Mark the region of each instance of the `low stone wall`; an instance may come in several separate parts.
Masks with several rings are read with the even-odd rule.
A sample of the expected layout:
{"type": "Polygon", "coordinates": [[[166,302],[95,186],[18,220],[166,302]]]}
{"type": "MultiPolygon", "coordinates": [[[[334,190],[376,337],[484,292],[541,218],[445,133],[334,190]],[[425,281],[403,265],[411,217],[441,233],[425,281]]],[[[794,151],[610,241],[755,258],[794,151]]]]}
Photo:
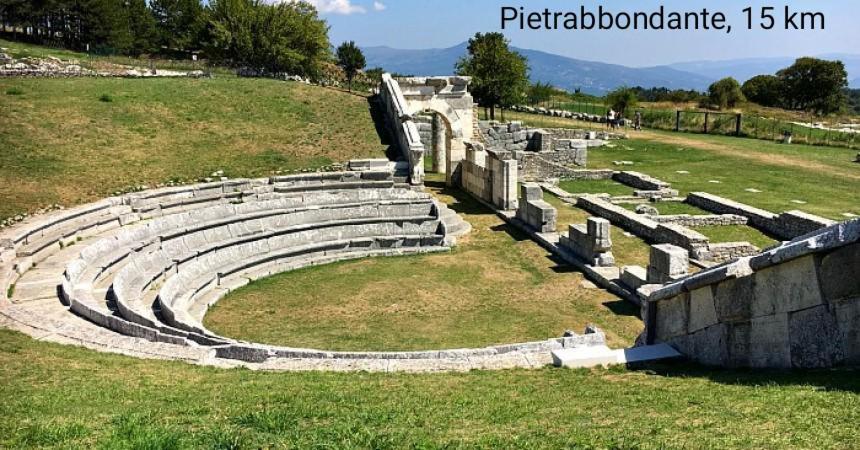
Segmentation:
{"type": "Polygon", "coordinates": [[[790,211],[778,215],[771,212],[711,194],[699,192],[689,194],[686,201],[692,205],[708,211],[720,214],[733,214],[748,217],[749,224],[780,239],[789,240],[832,225],[836,222],[821,217],[799,211],[790,211]]]}
{"type": "Polygon", "coordinates": [[[694,215],[682,214],[680,215],[649,215],[648,217],[652,220],[659,223],[670,223],[687,227],[727,226],[732,225],[746,225],[749,220],[745,217],[733,214],[713,215],[694,215]]]}
{"type": "Polygon", "coordinates": [[[702,364],[733,367],[814,368],[860,364],[860,229],[860,219],[833,226],[794,240],[756,256],[704,271],[651,293],[643,308],[647,328],[641,342],[650,343],[664,342],[672,345],[689,358],[702,364]]]}
{"type": "Polygon", "coordinates": [[[520,177],[521,181],[543,181],[549,179],[607,179],[612,177],[612,171],[595,171],[573,168],[576,167],[552,161],[553,152],[545,153],[516,152],[520,177]]]}
{"type": "Polygon", "coordinates": [[[613,177],[613,179],[618,182],[637,189],[645,191],[661,191],[669,188],[670,184],[657,179],[643,173],[632,171],[616,172],[613,177]]]}
{"type": "Polygon", "coordinates": [[[757,247],[747,242],[730,242],[728,243],[715,243],[709,244],[709,250],[712,261],[719,262],[726,262],[749,256],[754,256],[762,251],[757,247]]]}
{"type": "Polygon", "coordinates": [[[620,227],[650,241],[659,243],[670,244],[687,249],[695,257],[699,259],[707,259],[707,250],[709,242],[708,237],[680,225],[658,223],[645,216],[638,214],[594,196],[582,196],[577,201],[577,205],[591,213],[609,220],[620,227]]]}
{"type": "Polygon", "coordinates": [[[481,144],[467,145],[466,158],[461,163],[461,169],[460,184],[461,188],[470,194],[502,210],[514,210],[518,209],[517,190],[518,171],[516,161],[511,159],[509,153],[486,150],[481,144]]]}

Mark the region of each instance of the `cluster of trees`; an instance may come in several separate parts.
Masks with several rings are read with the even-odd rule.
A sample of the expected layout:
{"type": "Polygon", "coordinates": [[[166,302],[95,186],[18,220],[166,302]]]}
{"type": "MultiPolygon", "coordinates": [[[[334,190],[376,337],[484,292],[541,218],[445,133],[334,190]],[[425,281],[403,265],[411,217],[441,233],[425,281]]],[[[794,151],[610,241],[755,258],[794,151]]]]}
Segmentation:
{"type": "Polygon", "coordinates": [[[819,114],[828,114],[840,111],[846,106],[848,81],[845,66],[841,61],[829,61],[812,58],[800,58],[790,67],[780,70],[774,75],[760,75],[750,79],[742,87],[742,92],[748,100],[763,106],[779,107],[787,109],[809,111],[819,114]]]}
{"type": "Polygon", "coordinates": [[[848,110],[854,114],[860,114],[860,89],[851,89],[847,91],[848,110]]]}
{"type": "Polygon", "coordinates": [[[262,0],[210,0],[204,4],[199,0],[0,0],[0,29],[13,39],[101,54],[186,56],[192,52],[203,52],[210,59],[230,65],[247,67],[268,72],[282,72],[311,77],[319,75],[322,65],[331,58],[327,23],[318,16],[316,8],[306,2],[269,2],[262,0]]]}
{"type": "Polygon", "coordinates": [[[317,78],[322,72],[323,66],[330,58],[330,44],[328,36],[328,25],[319,16],[315,7],[305,2],[291,2],[267,3],[261,0],[211,0],[206,10],[208,18],[208,40],[202,43],[207,55],[212,59],[228,65],[247,67],[270,73],[286,72],[290,74],[317,78]]]}
{"type": "Polygon", "coordinates": [[[133,55],[156,52],[160,49],[199,49],[196,45],[202,37],[206,22],[204,8],[198,0],[59,0],[43,1],[21,0],[0,0],[0,27],[14,39],[40,44],[105,54],[119,53],[133,55]]]}
{"type": "Polygon", "coordinates": [[[673,90],[663,87],[656,87],[647,89],[638,86],[631,88],[638,98],[647,102],[669,102],[676,103],[699,102],[704,98],[703,94],[696,90],[683,90],[681,89],[673,90]]]}

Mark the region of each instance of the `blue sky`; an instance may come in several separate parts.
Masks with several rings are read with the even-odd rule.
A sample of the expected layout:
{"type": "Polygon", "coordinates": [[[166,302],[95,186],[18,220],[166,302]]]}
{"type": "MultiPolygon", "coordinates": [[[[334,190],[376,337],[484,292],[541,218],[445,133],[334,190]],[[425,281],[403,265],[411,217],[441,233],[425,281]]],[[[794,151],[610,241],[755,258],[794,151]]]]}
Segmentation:
{"type": "Polygon", "coordinates": [[[764,2],[757,0],[605,0],[601,2],[590,0],[521,0],[517,2],[488,0],[308,0],[317,5],[331,26],[331,40],[336,44],[346,40],[354,40],[362,46],[386,45],[397,48],[449,47],[464,41],[477,31],[500,31],[500,10],[501,6],[524,7],[528,10],[578,10],[582,4],[594,9],[600,4],[615,11],[651,11],[662,3],[669,10],[682,11],[708,9],[725,13],[733,27],[731,34],[713,31],[505,31],[515,46],[546,51],[576,58],[635,66],[647,66],[702,59],[712,60],[777,56],[797,56],[839,53],[860,53],[860,3],[856,0],[823,0],[813,1],[775,0],[764,2]],[[795,10],[821,11],[826,15],[826,31],[746,31],[746,17],[742,11],[745,7],[774,6],[781,12],[787,2],[795,10]]]}

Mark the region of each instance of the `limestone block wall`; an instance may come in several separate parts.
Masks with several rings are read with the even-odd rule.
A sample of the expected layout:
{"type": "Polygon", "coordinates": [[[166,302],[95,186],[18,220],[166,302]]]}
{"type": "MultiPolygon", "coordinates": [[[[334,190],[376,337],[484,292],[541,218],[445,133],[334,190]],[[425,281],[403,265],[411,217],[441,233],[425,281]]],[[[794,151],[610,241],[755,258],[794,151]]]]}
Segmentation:
{"type": "Polygon", "coordinates": [[[799,211],[791,211],[778,214],[714,195],[702,192],[690,193],[686,202],[702,209],[719,214],[733,214],[748,217],[749,224],[780,239],[789,240],[832,225],[836,222],[821,217],[799,211]]]}
{"type": "Polygon", "coordinates": [[[504,152],[497,152],[490,150],[485,150],[482,144],[469,144],[466,150],[466,157],[461,163],[460,185],[462,189],[474,196],[502,210],[514,210],[518,209],[517,190],[517,182],[518,178],[516,161],[510,159],[510,155],[504,152]]]}
{"type": "Polygon", "coordinates": [[[517,218],[524,223],[539,232],[544,233],[549,233],[556,232],[557,228],[557,210],[548,203],[543,200],[543,192],[540,186],[535,183],[523,183],[520,188],[521,192],[521,196],[517,213],[517,218]]]}
{"type": "Polygon", "coordinates": [[[746,225],[749,220],[745,217],[733,214],[711,215],[694,215],[683,214],[679,215],[649,215],[650,220],[660,223],[670,223],[687,227],[725,226],[732,225],[746,225]]]}
{"type": "Polygon", "coordinates": [[[590,217],[585,224],[571,224],[567,235],[561,235],[560,240],[560,245],[570,250],[576,255],[586,261],[587,264],[597,267],[612,267],[616,263],[611,251],[612,245],[610,233],[610,222],[606,219],[590,217]]]}
{"type": "Polygon", "coordinates": [[[702,364],[731,367],[782,368],[816,368],[860,364],[860,219],[831,226],[783,244],[761,254],[708,270],[669,285],[651,294],[643,307],[646,328],[644,343],[667,342],[689,358],[702,364]]]}
{"type": "Polygon", "coordinates": [[[421,142],[425,145],[425,155],[429,154],[432,151],[434,138],[433,133],[433,118],[431,114],[416,114],[414,118],[421,142]]]}

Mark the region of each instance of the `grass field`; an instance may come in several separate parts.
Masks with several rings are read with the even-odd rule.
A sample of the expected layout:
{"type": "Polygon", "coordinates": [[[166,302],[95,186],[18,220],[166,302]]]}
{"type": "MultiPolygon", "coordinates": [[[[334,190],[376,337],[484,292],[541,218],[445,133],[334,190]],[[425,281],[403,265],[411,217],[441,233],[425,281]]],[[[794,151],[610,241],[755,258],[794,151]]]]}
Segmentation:
{"type": "Polygon", "coordinates": [[[560,336],[566,328],[581,332],[589,322],[606,329],[610,343],[615,346],[630,346],[643,327],[636,309],[600,289],[582,289],[583,275],[557,265],[544,249],[509,227],[493,213],[460,191],[445,189],[438,180],[430,188],[473,225],[473,231],[449,254],[369,259],[301,270],[258,281],[231,294],[215,306],[205,317],[207,327],[226,336],[258,342],[333,350],[418,350],[488,346],[494,344],[534,341],[560,336]]]}
{"type": "Polygon", "coordinates": [[[321,166],[360,157],[381,157],[384,151],[370,115],[367,98],[295,83],[233,77],[210,79],[155,79],[135,80],[92,78],[72,79],[0,79],[0,150],[0,219],[55,203],[68,205],[94,200],[131,186],[152,185],[176,179],[197,179],[223,169],[228,177],[267,176],[275,171],[321,166]],[[14,88],[16,95],[6,94],[14,88]]]}
{"type": "MultiPolygon", "coordinates": [[[[622,160],[634,162],[634,166],[625,166],[624,170],[640,171],[670,183],[684,195],[689,192],[704,191],[779,213],[788,210],[798,209],[837,220],[846,220],[845,213],[860,214],[860,164],[854,163],[857,151],[839,148],[798,145],[784,145],[758,140],[721,136],[699,135],[652,131],[631,133],[631,139],[617,142],[611,147],[603,147],[589,151],[589,168],[595,169],[602,168],[620,170],[611,162],[622,160]]],[[[509,119],[521,120],[534,126],[579,126],[584,122],[509,112],[509,119]]],[[[567,191],[576,192],[575,187],[562,185],[567,191]]]]}
{"type": "Polygon", "coordinates": [[[406,374],[266,373],[196,367],[180,363],[145,361],[40,342],[16,333],[0,330],[0,416],[0,448],[74,448],[139,449],[221,448],[376,448],[508,448],[657,449],[680,448],[856,448],[856,424],[860,418],[860,378],[855,371],[838,370],[806,373],[715,371],[677,365],[647,371],[554,369],[412,375],[406,374]]]}

